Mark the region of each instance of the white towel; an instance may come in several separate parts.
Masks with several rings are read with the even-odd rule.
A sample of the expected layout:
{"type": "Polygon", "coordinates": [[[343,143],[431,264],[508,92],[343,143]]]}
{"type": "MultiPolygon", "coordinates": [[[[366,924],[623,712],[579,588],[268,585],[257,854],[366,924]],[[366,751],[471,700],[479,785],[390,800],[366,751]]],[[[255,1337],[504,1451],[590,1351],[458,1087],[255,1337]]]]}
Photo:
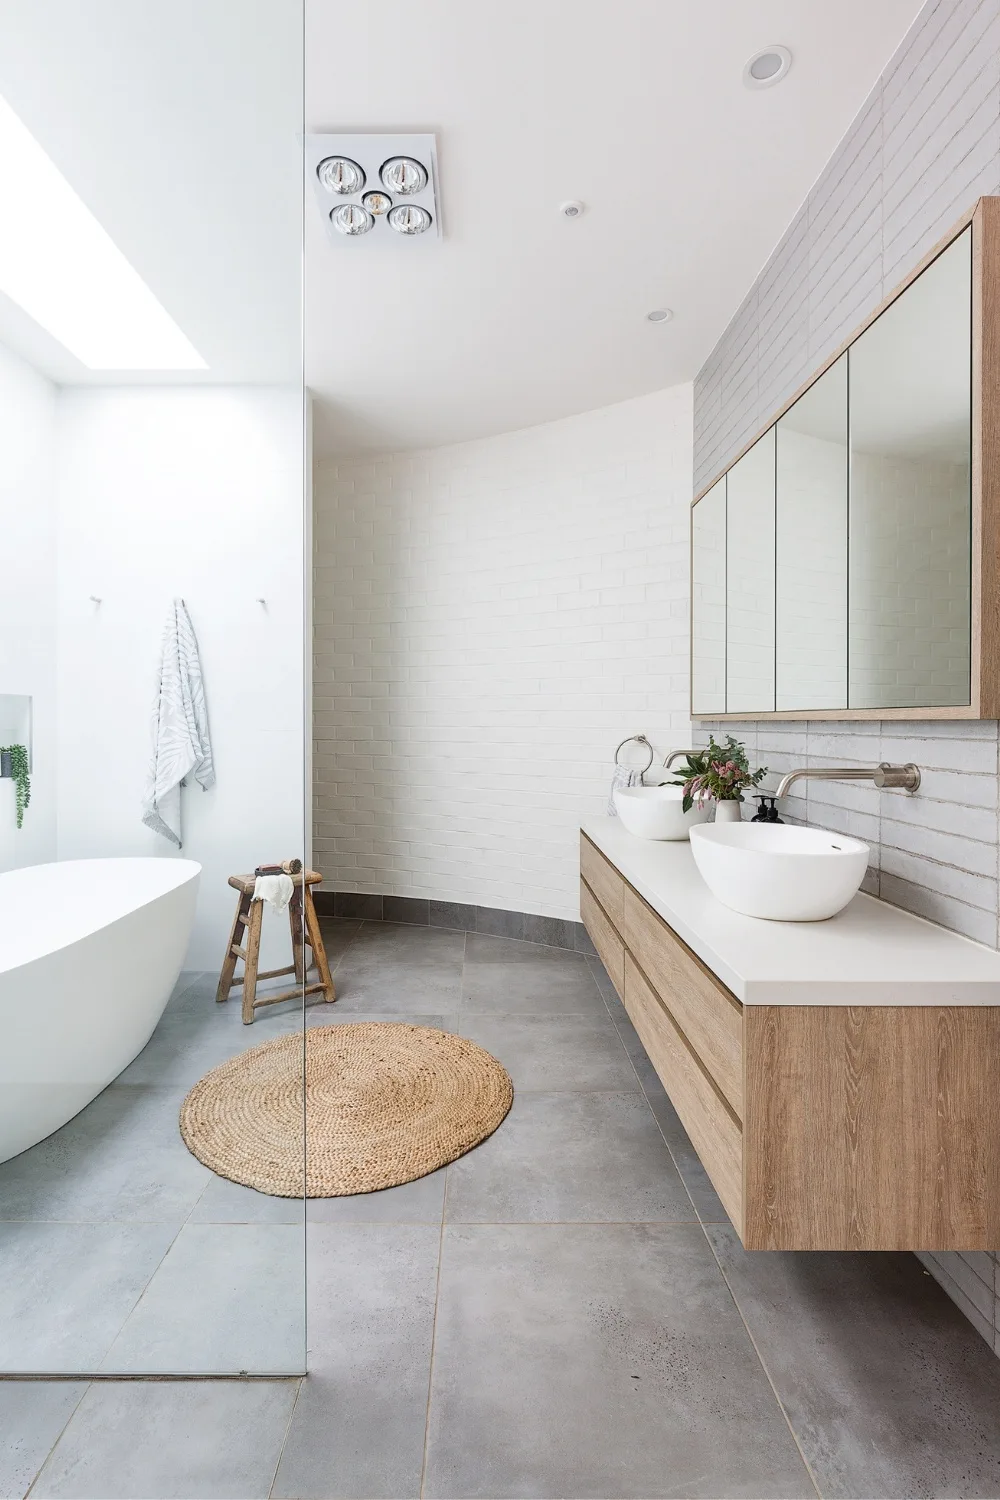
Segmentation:
{"type": "Polygon", "coordinates": [[[257,876],[252,901],[266,901],[276,912],[281,913],[287,909],[294,890],[294,882],[288,874],[257,876]]]}
{"type": "Polygon", "coordinates": [[[617,789],[642,785],[643,772],[635,768],[620,764],[615,764],[607,809],[608,815],[614,817],[619,816],[614,801],[614,794],[617,789]]]}
{"type": "Polygon", "coordinates": [[[162,640],[161,664],[152,721],[153,753],[144,796],[142,822],[181,848],[180,788],[192,772],[204,790],[214,785],[215,777],[203,681],[197,642],[184,600],[174,599],[162,640]]]}

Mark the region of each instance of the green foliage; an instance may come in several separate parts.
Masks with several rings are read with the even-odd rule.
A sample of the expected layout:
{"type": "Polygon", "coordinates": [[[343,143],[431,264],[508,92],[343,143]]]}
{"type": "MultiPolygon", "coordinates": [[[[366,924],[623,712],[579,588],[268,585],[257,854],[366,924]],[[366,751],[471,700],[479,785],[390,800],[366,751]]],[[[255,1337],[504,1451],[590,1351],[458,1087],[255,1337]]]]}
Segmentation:
{"type": "Polygon", "coordinates": [[[709,746],[703,751],[689,753],[685,765],[680,768],[677,784],[684,785],[683,812],[689,811],[696,801],[700,804],[709,799],[716,801],[742,800],[742,793],[745,789],[759,785],[767,773],[767,766],[751,772],[745,746],[728,734],[723,745],[718,745],[710,735],[709,746]]]}
{"type": "Polygon", "coordinates": [[[22,745],[11,745],[0,748],[0,754],[10,754],[12,763],[12,776],[15,782],[16,812],[16,825],[19,830],[22,826],[24,812],[30,801],[30,780],[27,748],[22,745]]]}

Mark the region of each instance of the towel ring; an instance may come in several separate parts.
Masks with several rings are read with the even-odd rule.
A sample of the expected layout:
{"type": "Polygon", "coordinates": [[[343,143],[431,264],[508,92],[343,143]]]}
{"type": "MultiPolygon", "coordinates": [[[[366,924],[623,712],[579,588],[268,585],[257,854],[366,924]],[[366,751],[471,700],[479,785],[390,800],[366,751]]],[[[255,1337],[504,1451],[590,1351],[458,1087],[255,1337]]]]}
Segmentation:
{"type": "Polygon", "coordinates": [[[626,737],[618,746],[615,753],[615,765],[619,764],[619,755],[624,746],[632,742],[640,743],[648,748],[649,759],[639,775],[643,776],[651,768],[654,758],[654,750],[644,733],[626,737]]]}

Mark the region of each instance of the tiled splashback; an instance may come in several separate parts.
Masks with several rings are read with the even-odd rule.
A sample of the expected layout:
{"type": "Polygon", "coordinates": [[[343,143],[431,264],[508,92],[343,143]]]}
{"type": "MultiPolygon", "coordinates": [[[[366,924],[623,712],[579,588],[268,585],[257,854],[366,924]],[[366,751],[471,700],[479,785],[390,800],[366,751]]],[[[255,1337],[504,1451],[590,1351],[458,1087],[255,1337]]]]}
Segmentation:
{"type": "Polygon", "coordinates": [[[701,723],[695,727],[695,744],[705,744],[710,731],[719,739],[730,732],[746,744],[752,765],[766,765],[771,773],[764,786],[771,789],[785,772],[801,767],[915,762],[922,772],[919,792],[881,791],[866,783],[801,781],[779,808],[786,822],[808,822],[861,838],[871,846],[872,854],[864,890],[991,946],[998,946],[998,864],[1000,857],[998,814],[998,730],[997,721],[863,722],[832,721],[766,722],[701,723]]]}

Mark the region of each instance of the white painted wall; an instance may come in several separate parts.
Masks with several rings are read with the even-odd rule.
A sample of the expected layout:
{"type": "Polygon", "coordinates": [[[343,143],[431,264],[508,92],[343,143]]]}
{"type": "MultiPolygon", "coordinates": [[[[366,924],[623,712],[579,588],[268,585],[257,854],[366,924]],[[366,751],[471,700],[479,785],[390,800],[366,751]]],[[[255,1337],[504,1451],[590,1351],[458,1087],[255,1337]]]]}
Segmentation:
{"type": "Polygon", "coordinates": [[[20,832],[16,831],[13,781],[0,780],[0,870],[54,859],[56,848],[55,780],[55,625],[53,597],[55,579],[54,508],[55,387],[0,345],[0,657],[0,694],[30,695],[33,701],[33,797],[20,832]]]}
{"type": "Polygon", "coordinates": [[[691,388],[685,385],[570,419],[455,447],[329,461],[317,468],[315,516],[315,858],[329,888],[429,897],[577,919],[579,818],[604,810],[615,746],[640,730],[663,749],[688,743],[688,539],[691,474],[691,388]]]}
{"type": "MultiPolygon", "coordinates": [[[[249,388],[65,389],[59,399],[57,647],[58,665],[58,857],[169,853],[173,847],[141,825],[140,804],[150,750],[150,720],[162,629],[172,597],[184,597],[199,637],[218,777],[215,789],[183,792],[184,854],[202,862],[204,870],[189,967],[218,969],[236,897],[226,884],[228,875],[304,850],[304,730],[303,427],[301,394],[293,390],[249,388]]],[[[271,922],[263,961],[267,967],[287,962],[287,932],[271,922]]]]}

